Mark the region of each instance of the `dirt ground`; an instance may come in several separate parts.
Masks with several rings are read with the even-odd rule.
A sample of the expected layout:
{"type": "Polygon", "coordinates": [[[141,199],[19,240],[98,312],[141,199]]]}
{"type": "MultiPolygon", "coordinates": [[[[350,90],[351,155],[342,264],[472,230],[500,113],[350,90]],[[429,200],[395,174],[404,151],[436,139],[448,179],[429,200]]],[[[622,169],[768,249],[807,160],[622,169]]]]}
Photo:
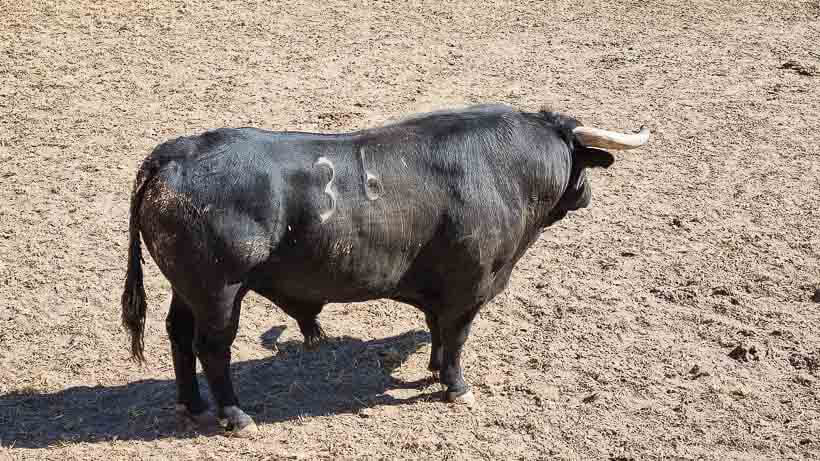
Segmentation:
{"type": "Polygon", "coordinates": [[[818,1],[453,1],[130,2],[0,0],[0,458],[25,459],[732,459],[820,459],[820,305],[812,299],[820,283],[820,9],[818,1]],[[507,291],[485,308],[467,345],[465,373],[479,401],[473,410],[441,403],[438,387],[425,380],[430,343],[421,314],[412,308],[388,301],[328,306],[320,318],[332,339],[317,351],[303,351],[296,323],[258,296],[246,297],[233,368],[242,405],[260,424],[261,436],[251,440],[181,430],[175,423],[173,373],[164,323],[169,287],[150,260],[146,266],[149,301],[146,366],[131,363],[118,309],[126,258],[128,200],[137,165],[155,145],[171,137],[223,126],[325,131],[360,129],[419,111],[498,101],[531,110],[545,104],[599,127],[630,130],[646,123],[654,132],[648,148],[618,154],[612,169],[592,172],[593,203],[546,232],[518,265],[507,291]]]}

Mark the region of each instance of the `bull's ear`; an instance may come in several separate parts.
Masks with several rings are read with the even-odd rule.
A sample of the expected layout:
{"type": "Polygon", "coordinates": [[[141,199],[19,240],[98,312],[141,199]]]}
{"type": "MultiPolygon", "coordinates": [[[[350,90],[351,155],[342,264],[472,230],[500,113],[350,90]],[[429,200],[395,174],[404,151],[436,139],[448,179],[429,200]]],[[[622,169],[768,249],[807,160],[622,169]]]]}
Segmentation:
{"type": "Polygon", "coordinates": [[[615,160],[614,156],[608,152],[600,149],[578,146],[575,150],[575,155],[576,161],[580,164],[582,168],[597,167],[607,168],[613,164],[615,160]]]}

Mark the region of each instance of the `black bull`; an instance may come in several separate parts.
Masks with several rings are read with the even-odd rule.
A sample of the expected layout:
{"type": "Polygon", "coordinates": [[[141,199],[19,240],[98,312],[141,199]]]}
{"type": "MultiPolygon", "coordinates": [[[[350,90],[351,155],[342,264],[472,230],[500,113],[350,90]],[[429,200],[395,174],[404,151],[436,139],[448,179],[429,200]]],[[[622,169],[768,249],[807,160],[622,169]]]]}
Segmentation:
{"type": "Polygon", "coordinates": [[[200,360],[218,408],[218,417],[228,428],[243,433],[256,431],[254,421],[239,408],[229,372],[230,347],[236,335],[242,298],[250,289],[269,299],[297,321],[308,345],[324,336],[316,318],[326,303],[390,298],[422,309],[433,340],[429,368],[438,373],[448,401],[472,401],[472,395],[462,376],[460,356],[477,311],[506,287],[513,267],[543,229],[590,202],[590,189],[583,170],[591,166],[607,167],[614,161],[610,153],[584,146],[573,133],[577,120],[554,112],[523,112],[504,106],[482,106],[417,116],[389,126],[343,134],[322,134],[265,131],[251,128],[213,130],[198,136],[178,138],[158,146],[140,166],[132,196],[128,269],[122,301],[124,323],[131,334],[133,356],[142,361],[146,303],[142,281],[140,231],[154,260],[173,288],[167,323],[178,390],[178,411],[199,420],[207,410],[195,377],[195,356],[200,360]]]}

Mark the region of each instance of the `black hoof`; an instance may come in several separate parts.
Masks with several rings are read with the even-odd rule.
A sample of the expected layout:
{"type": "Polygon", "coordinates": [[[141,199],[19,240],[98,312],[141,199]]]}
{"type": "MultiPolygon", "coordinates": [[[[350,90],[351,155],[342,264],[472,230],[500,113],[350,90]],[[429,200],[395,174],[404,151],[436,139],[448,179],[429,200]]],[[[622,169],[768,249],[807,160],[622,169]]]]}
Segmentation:
{"type": "Polygon", "coordinates": [[[306,337],[304,341],[304,348],[308,350],[314,350],[318,349],[320,345],[324,342],[324,337],[306,337]]]}
{"type": "Polygon", "coordinates": [[[318,323],[316,323],[309,328],[308,328],[303,331],[304,339],[304,347],[309,350],[315,350],[328,338],[318,323]]]}
{"type": "Polygon", "coordinates": [[[193,430],[194,429],[213,428],[217,426],[217,417],[205,407],[196,413],[192,411],[184,404],[176,404],[176,413],[179,424],[185,429],[193,430]]]}

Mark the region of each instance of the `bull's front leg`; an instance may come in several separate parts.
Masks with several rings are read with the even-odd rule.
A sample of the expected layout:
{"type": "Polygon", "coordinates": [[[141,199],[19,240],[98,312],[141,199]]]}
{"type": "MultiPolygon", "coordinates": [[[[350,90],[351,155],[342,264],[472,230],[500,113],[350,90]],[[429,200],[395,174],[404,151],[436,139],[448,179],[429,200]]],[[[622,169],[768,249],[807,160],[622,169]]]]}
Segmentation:
{"type": "Polygon", "coordinates": [[[318,320],[318,316],[322,311],[324,304],[320,303],[314,303],[278,298],[269,288],[263,287],[254,287],[254,290],[258,292],[279,306],[284,312],[297,321],[299,327],[304,339],[304,347],[307,349],[315,349],[326,339],[326,335],[321,326],[318,320]]]}
{"type": "Polygon", "coordinates": [[[428,366],[428,370],[432,372],[435,379],[438,379],[438,375],[441,368],[443,359],[441,339],[441,334],[437,318],[435,314],[425,310],[425,319],[431,335],[431,351],[430,360],[428,366]]]}
{"type": "Polygon", "coordinates": [[[463,347],[469,335],[473,320],[478,312],[480,305],[467,312],[453,317],[440,316],[438,320],[443,349],[442,358],[442,367],[440,375],[441,382],[446,388],[444,397],[447,402],[463,403],[469,406],[475,403],[474,395],[465,381],[463,375],[461,363],[461,358],[463,347]]]}
{"type": "Polygon", "coordinates": [[[307,349],[316,349],[327,337],[318,320],[318,316],[323,308],[323,304],[318,303],[314,304],[310,303],[289,303],[284,310],[297,321],[299,327],[304,339],[304,347],[307,349]]]}

